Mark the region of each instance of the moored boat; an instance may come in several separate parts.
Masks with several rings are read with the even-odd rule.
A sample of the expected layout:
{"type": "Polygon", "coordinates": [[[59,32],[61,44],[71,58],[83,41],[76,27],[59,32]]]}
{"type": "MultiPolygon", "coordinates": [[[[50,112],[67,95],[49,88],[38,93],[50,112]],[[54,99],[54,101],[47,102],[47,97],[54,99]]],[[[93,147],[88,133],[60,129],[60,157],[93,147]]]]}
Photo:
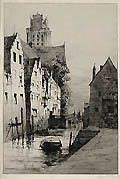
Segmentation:
{"type": "Polygon", "coordinates": [[[41,147],[43,151],[48,152],[52,152],[56,151],[61,150],[62,144],[60,139],[56,137],[47,137],[45,138],[41,141],[40,146],[41,147]]]}

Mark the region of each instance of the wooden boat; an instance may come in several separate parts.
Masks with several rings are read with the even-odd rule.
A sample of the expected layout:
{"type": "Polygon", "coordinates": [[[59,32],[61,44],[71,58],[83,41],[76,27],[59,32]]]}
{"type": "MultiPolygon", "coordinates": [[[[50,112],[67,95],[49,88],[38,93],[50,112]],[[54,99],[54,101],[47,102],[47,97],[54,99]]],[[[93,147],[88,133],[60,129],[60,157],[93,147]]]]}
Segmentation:
{"type": "Polygon", "coordinates": [[[59,138],[55,137],[47,137],[45,138],[41,141],[40,146],[41,147],[43,151],[48,152],[54,152],[60,150],[61,150],[62,144],[59,138]]]}

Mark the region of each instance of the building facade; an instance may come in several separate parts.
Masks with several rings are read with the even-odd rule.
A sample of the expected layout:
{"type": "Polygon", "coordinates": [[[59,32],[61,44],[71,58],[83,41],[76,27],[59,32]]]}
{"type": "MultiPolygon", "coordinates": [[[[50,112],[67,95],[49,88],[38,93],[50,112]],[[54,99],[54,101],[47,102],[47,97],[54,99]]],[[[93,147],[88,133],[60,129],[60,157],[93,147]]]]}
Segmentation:
{"type": "Polygon", "coordinates": [[[4,38],[4,117],[4,137],[10,132],[6,130],[10,127],[8,125],[9,123],[13,123],[15,124],[16,122],[21,123],[21,120],[24,120],[24,125],[25,123],[25,113],[26,115],[25,100],[24,81],[24,77],[23,58],[23,52],[21,44],[19,37],[19,36],[17,33],[12,36],[8,36],[4,38]]]}
{"type": "Polygon", "coordinates": [[[104,95],[102,101],[102,109],[103,113],[102,111],[103,126],[111,128],[117,128],[118,126],[118,84],[117,79],[115,82],[114,80],[111,86],[110,86],[104,95]]]}
{"type": "Polygon", "coordinates": [[[29,133],[33,132],[32,131],[32,125],[34,125],[34,131],[40,131],[47,130],[48,128],[48,120],[50,116],[50,110],[52,113],[52,115],[56,115],[60,116],[60,103],[61,91],[59,87],[54,80],[48,71],[47,68],[42,68],[41,65],[41,61],[40,56],[36,55],[36,51],[23,41],[21,40],[23,51],[24,67],[25,87],[26,107],[26,120],[30,127],[26,127],[31,129],[27,132],[29,133]]]}
{"type": "Polygon", "coordinates": [[[103,98],[104,96],[107,92],[111,86],[116,80],[117,82],[117,70],[113,64],[110,58],[110,56],[102,67],[101,65],[99,70],[96,75],[96,69],[94,65],[93,72],[93,76],[92,80],[90,84],[90,96],[89,107],[90,105],[89,112],[89,125],[101,126],[101,125],[103,122],[103,115],[102,117],[103,111],[103,98]]]}

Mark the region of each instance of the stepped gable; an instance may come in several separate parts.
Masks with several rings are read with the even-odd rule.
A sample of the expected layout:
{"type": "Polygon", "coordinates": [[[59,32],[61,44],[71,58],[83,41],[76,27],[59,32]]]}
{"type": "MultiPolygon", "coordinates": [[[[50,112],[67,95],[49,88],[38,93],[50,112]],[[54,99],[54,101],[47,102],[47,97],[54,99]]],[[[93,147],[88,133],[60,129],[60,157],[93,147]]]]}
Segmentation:
{"type": "Polygon", "coordinates": [[[36,52],[39,57],[40,55],[42,66],[45,66],[47,64],[52,65],[52,62],[57,56],[61,58],[59,59],[64,59],[65,61],[65,45],[60,45],[62,46],[54,46],[44,47],[36,48],[36,52]]]}
{"type": "Polygon", "coordinates": [[[100,66],[103,68],[100,68],[100,69],[97,73],[93,79],[90,83],[89,86],[91,85],[102,72],[104,68],[107,64],[113,68],[116,73],[117,73],[117,69],[116,68],[111,60],[111,58],[109,56],[108,58],[103,66],[100,66]]]}
{"type": "Polygon", "coordinates": [[[25,70],[25,74],[26,72],[28,76],[29,74],[32,75],[32,72],[36,58],[38,61],[38,63],[40,59],[37,55],[34,49],[30,47],[27,43],[22,40],[20,40],[21,42],[23,52],[24,64],[24,68],[27,69],[25,68],[29,68],[29,70],[27,71],[25,70]],[[29,66],[28,64],[29,62],[29,66]]]}
{"type": "Polygon", "coordinates": [[[22,40],[21,41],[22,48],[23,52],[24,64],[24,71],[25,87],[25,91],[27,86],[29,90],[29,87],[31,83],[31,78],[35,62],[35,60],[38,60],[38,64],[39,66],[40,59],[37,55],[33,48],[32,48],[26,43],[22,40]]]}
{"type": "Polygon", "coordinates": [[[4,68],[5,72],[11,74],[11,61],[10,60],[11,56],[10,52],[11,46],[12,46],[17,34],[13,34],[12,36],[8,36],[4,37],[4,68]]]}

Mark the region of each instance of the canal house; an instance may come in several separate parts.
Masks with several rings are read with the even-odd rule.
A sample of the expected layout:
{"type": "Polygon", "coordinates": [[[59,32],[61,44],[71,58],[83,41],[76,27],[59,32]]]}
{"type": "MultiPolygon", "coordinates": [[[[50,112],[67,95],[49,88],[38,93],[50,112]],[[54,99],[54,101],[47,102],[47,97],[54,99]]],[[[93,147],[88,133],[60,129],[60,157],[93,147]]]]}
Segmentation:
{"type": "MultiPolygon", "coordinates": [[[[21,124],[23,121],[23,119],[25,124],[26,109],[25,106],[25,99],[24,80],[24,76],[23,57],[23,52],[20,39],[18,33],[17,33],[10,36],[6,36],[4,39],[4,89],[4,111],[3,115],[4,121],[4,140],[10,138],[11,130],[11,123],[15,125],[17,123],[21,124]]],[[[14,136],[15,134],[16,133],[15,126],[12,131],[14,136]]],[[[18,130],[19,132],[21,131],[21,127],[20,126],[18,130]]]]}
{"type": "Polygon", "coordinates": [[[89,124],[97,126],[102,127],[104,118],[110,118],[106,116],[105,115],[107,110],[110,114],[114,115],[113,116],[113,119],[117,120],[116,119],[115,115],[118,114],[112,110],[115,109],[116,112],[117,110],[117,74],[117,70],[109,56],[108,58],[103,66],[100,66],[100,70],[99,70],[96,75],[96,69],[94,65],[93,70],[93,76],[92,80],[90,84],[90,90],[89,113],[89,124]],[[113,94],[112,100],[110,100],[111,96],[110,98],[109,94],[113,94]]]}

